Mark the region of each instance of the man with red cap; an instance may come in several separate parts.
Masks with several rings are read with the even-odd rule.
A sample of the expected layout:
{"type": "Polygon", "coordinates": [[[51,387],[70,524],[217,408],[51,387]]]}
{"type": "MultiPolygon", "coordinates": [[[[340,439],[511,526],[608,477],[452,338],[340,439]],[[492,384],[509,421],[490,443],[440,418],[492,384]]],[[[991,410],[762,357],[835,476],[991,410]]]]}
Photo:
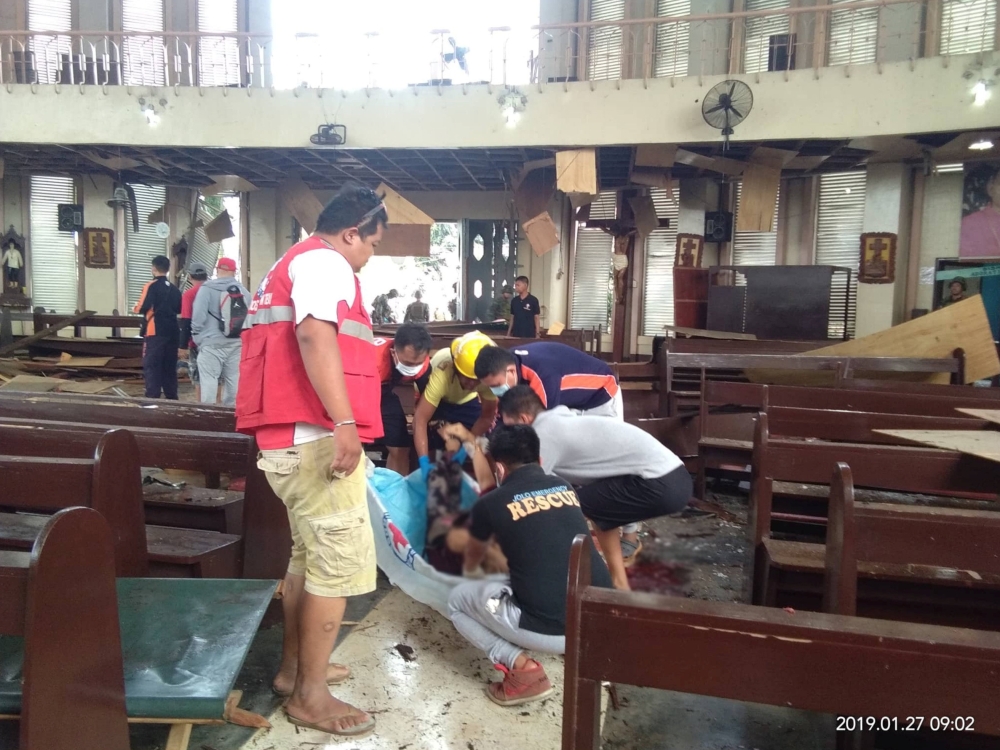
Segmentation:
{"type": "Polygon", "coordinates": [[[248,290],[235,278],[237,267],[233,259],[224,257],[218,260],[216,267],[216,278],[205,282],[198,290],[193,307],[191,323],[192,336],[197,347],[197,365],[200,383],[200,399],[202,403],[216,404],[220,380],[224,383],[222,404],[231,407],[235,405],[242,348],[240,337],[251,296],[248,290]]]}

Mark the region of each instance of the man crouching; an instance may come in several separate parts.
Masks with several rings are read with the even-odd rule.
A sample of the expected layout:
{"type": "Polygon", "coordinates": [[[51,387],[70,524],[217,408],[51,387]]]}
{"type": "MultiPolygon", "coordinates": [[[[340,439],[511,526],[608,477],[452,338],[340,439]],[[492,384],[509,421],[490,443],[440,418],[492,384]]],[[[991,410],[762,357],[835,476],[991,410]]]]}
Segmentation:
{"type": "MultiPolygon", "coordinates": [[[[493,702],[505,706],[515,706],[546,697],[553,691],[542,665],[528,656],[523,649],[555,654],[564,654],[566,598],[570,551],[575,535],[590,533],[575,492],[567,482],[545,473],[540,466],[538,436],[529,425],[498,426],[489,442],[489,454],[495,462],[500,486],[482,497],[472,508],[469,543],[464,552],[463,574],[467,577],[482,577],[481,565],[491,538],[495,538],[508,560],[510,580],[479,580],[459,584],[449,597],[449,616],[460,634],[487,654],[505,679],[490,684],[486,693],[493,702]]],[[[596,586],[611,587],[610,575],[601,557],[592,550],[593,581],[596,586]]]]}

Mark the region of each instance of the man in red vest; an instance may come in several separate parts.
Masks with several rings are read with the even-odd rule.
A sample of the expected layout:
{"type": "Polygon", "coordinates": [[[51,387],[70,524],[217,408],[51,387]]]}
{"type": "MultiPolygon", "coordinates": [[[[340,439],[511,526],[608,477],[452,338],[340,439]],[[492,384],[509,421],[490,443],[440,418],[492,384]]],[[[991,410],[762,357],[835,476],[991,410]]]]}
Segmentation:
{"type": "Polygon", "coordinates": [[[361,444],[381,438],[380,389],[373,332],[356,274],[374,253],[388,219],[384,204],[374,191],[357,185],[345,186],[320,213],[314,235],[292,247],[268,272],[252,300],[244,326],[239,388],[236,407],[237,430],[255,435],[261,453],[257,464],[288,509],[293,545],[283,592],[284,632],[282,663],[273,684],[276,693],[290,696],[285,708],[290,723],[340,736],[356,736],[371,731],[376,723],[370,715],[331,696],[328,686],[348,679],[349,668],[329,663],[348,597],[375,590],[376,570],[374,540],[366,498],[366,463],[361,444]]]}

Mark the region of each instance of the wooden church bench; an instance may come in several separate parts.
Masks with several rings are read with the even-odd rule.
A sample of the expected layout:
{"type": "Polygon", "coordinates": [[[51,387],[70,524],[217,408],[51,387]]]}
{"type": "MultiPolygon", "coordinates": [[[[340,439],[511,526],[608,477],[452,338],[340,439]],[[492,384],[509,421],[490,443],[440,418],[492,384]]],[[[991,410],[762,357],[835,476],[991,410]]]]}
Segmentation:
{"type": "Polygon", "coordinates": [[[568,590],[562,750],[598,750],[601,740],[599,729],[601,684],[605,681],[839,715],[890,717],[906,728],[908,716],[973,718],[975,733],[1000,736],[1000,633],[809,612],[794,612],[742,604],[696,601],[682,598],[591,587],[589,539],[580,535],[572,548],[568,590]]]}
{"type": "MultiPolygon", "coordinates": [[[[771,438],[769,432],[769,416],[762,413],[758,418],[753,459],[748,530],[752,551],[747,577],[749,601],[763,603],[773,587],[769,577],[774,568],[775,539],[783,535],[789,541],[822,542],[825,534],[829,497],[809,492],[800,497],[786,495],[775,498],[774,483],[817,485],[828,484],[832,467],[839,462],[850,465],[855,485],[872,489],[944,495],[964,494],[994,502],[1000,481],[1000,465],[954,452],[910,447],[771,438]]],[[[919,508],[879,504],[883,513],[912,518],[924,510],[944,515],[953,508],[919,508]]],[[[796,557],[815,554],[815,550],[801,549],[796,557]]]]}
{"type": "Polygon", "coordinates": [[[878,618],[992,630],[1000,630],[1000,512],[855,503],[850,468],[839,462],[833,470],[830,492],[826,544],[764,539],[764,578],[767,583],[760,602],[765,605],[878,618]],[[839,605],[831,609],[830,600],[839,605]]]}
{"type": "Polygon", "coordinates": [[[160,428],[220,432],[233,432],[235,428],[234,410],[223,407],[175,402],[158,399],[145,399],[72,394],[26,393],[0,389],[0,417],[11,417],[28,419],[160,428]]]}
{"type": "MultiPolygon", "coordinates": [[[[224,473],[244,477],[249,471],[257,471],[252,438],[234,433],[219,433],[132,426],[128,428],[138,443],[140,465],[200,472],[208,478],[224,473]]],[[[186,487],[180,490],[154,484],[143,488],[147,523],[218,531],[233,534],[242,534],[244,494],[208,488],[186,487]]],[[[117,428],[109,424],[90,424],[0,417],[0,454],[90,458],[102,434],[117,428]]]]}
{"type": "Polygon", "coordinates": [[[0,490],[0,507],[14,512],[0,514],[0,548],[11,550],[30,549],[45,519],[36,514],[49,514],[66,507],[79,506],[93,507],[108,519],[117,540],[120,575],[141,576],[145,574],[200,577],[207,576],[239,577],[241,570],[242,539],[238,536],[207,531],[149,526],[144,524],[138,449],[134,437],[125,430],[115,430],[101,437],[90,459],[0,455],[0,475],[4,476],[0,490]]]}

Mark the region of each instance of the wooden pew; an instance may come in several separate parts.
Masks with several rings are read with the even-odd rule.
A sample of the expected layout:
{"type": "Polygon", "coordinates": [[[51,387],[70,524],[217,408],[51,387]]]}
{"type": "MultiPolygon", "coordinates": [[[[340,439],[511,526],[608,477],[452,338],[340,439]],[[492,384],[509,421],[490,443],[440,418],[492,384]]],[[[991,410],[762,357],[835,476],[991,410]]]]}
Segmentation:
{"type": "MultiPolygon", "coordinates": [[[[821,584],[823,612],[996,630],[1000,629],[1000,513],[933,508],[913,508],[879,504],[856,504],[851,470],[847,464],[839,463],[834,467],[831,483],[826,542],[820,558],[816,545],[800,544],[805,568],[795,573],[801,591],[821,584]]],[[[769,600],[768,606],[781,606],[769,600]]]]}
{"type": "MultiPolygon", "coordinates": [[[[768,416],[762,413],[758,418],[752,466],[749,532],[752,558],[747,567],[748,599],[754,603],[779,602],[781,577],[791,578],[817,563],[805,559],[818,551],[818,546],[775,539],[775,523],[780,524],[777,533],[791,529],[797,539],[821,542],[824,536],[829,497],[813,494],[798,496],[793,492],[781,498],[776,512],[774,487],[776,483],[819,485],[828,484],[831,467],[841,461],[851,467],[854,484],[863,487],[901,492],[947,495],[970,493],[995,499],[1000,482],[1000,465],[958,453],[932,449],[770,438],[768,416]]],[[[921,512],[947,514],[951,509],[886,506],[879,512],[917,519],[921,512]]],[[[992,510],[985,515],[965,516],[986,524],[995,523],[992,510]]],[[[959,514],[975,511],[953,511],[959,514]]],[[[818,565],[822,568],[822,553],[818,565]]]]}
{"type": "Polygon", "coordinates": [[[114,532],[119,556],[119,574],[123,576],[142,576],[148,573],[159,576],[239,577],[242,560],[242,541],[240,537],[216,532],[144,525],[138,448],[134,437],[125,430],[114,430],[100,437],[91,459],[13,456],[0,456],[0,474],[4,479],[0,492],[0,507],[29,513],[0,513],[0,548],[11,550],[29,550],[46,522],[45,517],[31,514],[50,513],[72,506],[92,507],[107,517],[114,532]]]}
{"type": "Polygon", "coordinates": [[[871,357],[803,356],[773,354],[702,354],[668,353],[663,357],[664,379],[662,410],[663,415],[675,415],[686,408],[695,408],[706,386],[712,379],[734,381],[743,380],[743,372],[748,370],[797,372],[804,373],[828,372],[831,376],[830,385],[842,384],[858,373],[882,372],[902,375],[948,373],[955,377],[962,372],[962,357],[923,359],[919,358],[871,357]],[[679,371],[683,376],[678,380],[679,371]]]}
{"type": "Polygon", "coordinates": [[[161,400],[127,398],[111,396],[84,396],[73,394],[30,394],[0,390],[0,417],[8,417],[39,420],[59,421],[170,429],[181,429],[217,432],[233,432],[235,428],[234,410],[222,407],[194,404],[183,404],[161,400]]]}
{"type": "MultiPolygon", "coordinates": [[[[218,433],[129,426],[128,431],[135,437],[139,450],[140,465],[200,472],[206,475],[206,484],[217,483],[220,472],[242,477],[256,470],[256,450],[250,437],[234,433],[218,433]]],[[[243,534],[244,493],[200,488],[174,489],[159,485],[144,487],[143,496],[148,524],[217,531],[229,534],[243,534]]],[[[32,420],[0,417],[0,454],[71,458],[91,458],[98,442],[106,432],[116,429],[115,425],[32,420]]]]}
{"type": "Polygon", "coordinates": [[[917,393],[843,388],[811,388],[723,382],[707,382],[700,404],[699,475],[695,491],[703,497],[707,474],[717,472],[743,475],[752,453],[753,418],[761,410],[777,413],[779,421],[771,425],[772,435],[858,442],[900,443],[872,433],[876,429],[981,429],[984,422],[970,422],[957,411],[957,407],[972,406],[989,409],[991,401],[979,398],[979,392],[989,390],[959,386],[930,386],[952,395],[933,399],[917,393]]]}
{"type": "Polygon", "coordinates": [[[273,581],[146,579],[115,579],[114,547],[108,522],[92,508],[64,509],[46,521],[30,553],[0,552],[0,649],[7,667],[0,676],[0,719],[19,720],[21,750],[129,750],[128,722],[169,724],[168,750],[186,750],[194,724],[221,724],[234,715],[239,696],[231,690],[277,584],[273,581]],[[203,648],[178,648],[179,644],[204,644],[203,648]]]}
{"type": "Polygon", "coordinates": [[[904,729],[909,717],[973,717],[975,733],[1000,736],[1000,633],[907,623],[895,623],[820,613],[796,612],[737,604],[695,601],[680,598],[591,587],[590,540],[580,535],[572,548],[568,589],[562,750],[599,748],[600,690],[605,681],[848,716],[892,717],[904,729]]]}

